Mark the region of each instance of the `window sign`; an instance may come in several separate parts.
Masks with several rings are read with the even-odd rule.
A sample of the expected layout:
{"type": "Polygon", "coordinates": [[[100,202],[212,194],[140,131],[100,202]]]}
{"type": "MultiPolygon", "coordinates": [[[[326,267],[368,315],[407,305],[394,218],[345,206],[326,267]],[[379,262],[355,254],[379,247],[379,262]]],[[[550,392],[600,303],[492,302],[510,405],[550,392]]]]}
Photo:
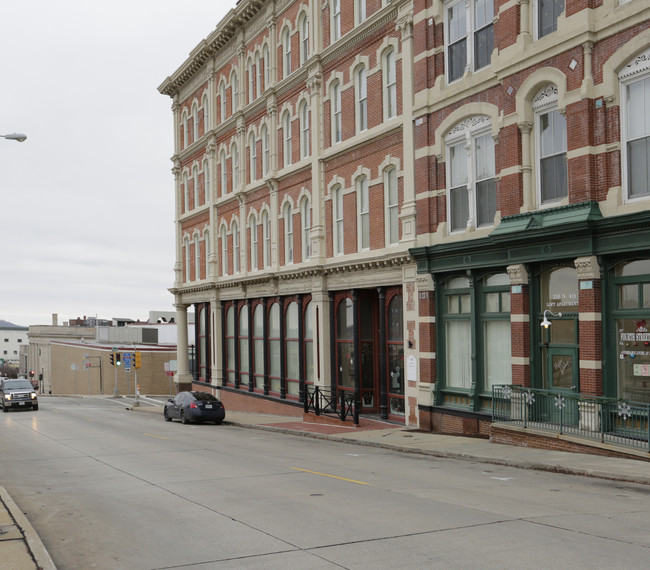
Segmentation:
{"type": "Polygon", "coordinates": [[[619,390],[618,397],[626,400],[638,402],[650,402],[650,333],[648,328],[650,324],[646,319],[617,319],[618,366],[618,384],[619,390]]]}

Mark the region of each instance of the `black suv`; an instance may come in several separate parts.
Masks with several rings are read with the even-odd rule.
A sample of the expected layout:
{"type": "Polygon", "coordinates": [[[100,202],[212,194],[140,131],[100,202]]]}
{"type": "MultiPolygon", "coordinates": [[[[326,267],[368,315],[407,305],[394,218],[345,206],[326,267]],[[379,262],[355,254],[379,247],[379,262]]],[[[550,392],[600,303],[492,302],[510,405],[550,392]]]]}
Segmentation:
{"type": "Polygon", "coordinates": [[[0,396],[3,412],[7,413],[11,407],[22,408],[30,407],[34,410],[38,410],[38,403],[37,394],[33,386],[29,380],[25,379],[2,379],[0,382],[0,396]]]}

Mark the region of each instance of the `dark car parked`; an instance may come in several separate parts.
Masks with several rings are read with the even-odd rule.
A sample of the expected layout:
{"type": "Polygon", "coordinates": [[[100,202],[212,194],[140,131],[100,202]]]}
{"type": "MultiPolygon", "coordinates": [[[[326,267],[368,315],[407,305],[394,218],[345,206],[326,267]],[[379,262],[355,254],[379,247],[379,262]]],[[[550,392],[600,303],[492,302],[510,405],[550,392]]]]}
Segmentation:
{"type": "Polygon", "coordinates": [[[172,419],[178,419],[185,424],[191,421],[212,421],[217,424],[221,424],[225,417],[225,409],[223,405],[216,397],[211,394],[197,391],[186,391],[178,393],[174,398],[169,398],[165,405],[163,414],[166,421],[172,421],[172,419]]]}
{"type": "Polygon", "coordinates": [[[8,412],[11,407],[26,409],[28,407],[34,410],[38,410],[38,404],[37,393],[29,380],[25,379],[5,379],[0,380],[0,396],[3,412],[8,412]]]}

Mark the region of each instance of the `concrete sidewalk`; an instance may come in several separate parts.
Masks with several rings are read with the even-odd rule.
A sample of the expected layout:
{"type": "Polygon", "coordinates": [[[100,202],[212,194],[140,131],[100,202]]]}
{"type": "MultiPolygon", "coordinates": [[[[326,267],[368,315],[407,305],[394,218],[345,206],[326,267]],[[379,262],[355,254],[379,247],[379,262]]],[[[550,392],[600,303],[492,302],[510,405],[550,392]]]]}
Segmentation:
{"type": "MultiPolygon", "coordinates": [[[[616,481],[650,485],[650,463],[640,460],[617,458],[503,445],[492,443],[488,440],[423,432],[410,428],[364,418],[362,426],[305,422],[303,418],[227,411],[225,425],[235,426],[386,449],[398,452],[453,459],[606,479],[616,481]]],[[[55,569],[53,562],[34,529],[4,489],[0,488],[0,566],[17,570],[55,569]]],[[[132,400],[125,399],[124,405],[127,409],[144,413],[159,414],[162,423],[162,405],[143,405],[131,408],[132,400]]]]}

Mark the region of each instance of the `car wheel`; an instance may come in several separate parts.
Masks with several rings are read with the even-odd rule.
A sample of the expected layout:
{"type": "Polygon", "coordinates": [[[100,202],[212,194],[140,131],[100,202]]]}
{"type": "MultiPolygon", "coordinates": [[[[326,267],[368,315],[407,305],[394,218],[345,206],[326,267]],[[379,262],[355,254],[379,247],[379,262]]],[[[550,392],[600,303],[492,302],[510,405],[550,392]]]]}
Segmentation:
{"type": "Polygon", "coordinates": [[[37,411],[39,408],[38,404],[35,405],[33,405],[32,408],[34,411],[37,411]]]}
{"type": "Polygon", "coordinates": [[[6,413],[10,410],[9,409],[7,406],[3,405],[3,412],[6,413]]]}
{"type": "Polygon", "coordinates": [[[184,424],[188,424],[189,422],[185,415],[185,411],[183,410],[182,409],[180,413],[181,423],[184,424]]]}
{"type": "Polygon", "coordinates": [[[170,422],[173,420],[171,419],[173,418],[169,417],[167,408],[165,408],[164,411],[164,417],[165,421],[170,422]]]}

